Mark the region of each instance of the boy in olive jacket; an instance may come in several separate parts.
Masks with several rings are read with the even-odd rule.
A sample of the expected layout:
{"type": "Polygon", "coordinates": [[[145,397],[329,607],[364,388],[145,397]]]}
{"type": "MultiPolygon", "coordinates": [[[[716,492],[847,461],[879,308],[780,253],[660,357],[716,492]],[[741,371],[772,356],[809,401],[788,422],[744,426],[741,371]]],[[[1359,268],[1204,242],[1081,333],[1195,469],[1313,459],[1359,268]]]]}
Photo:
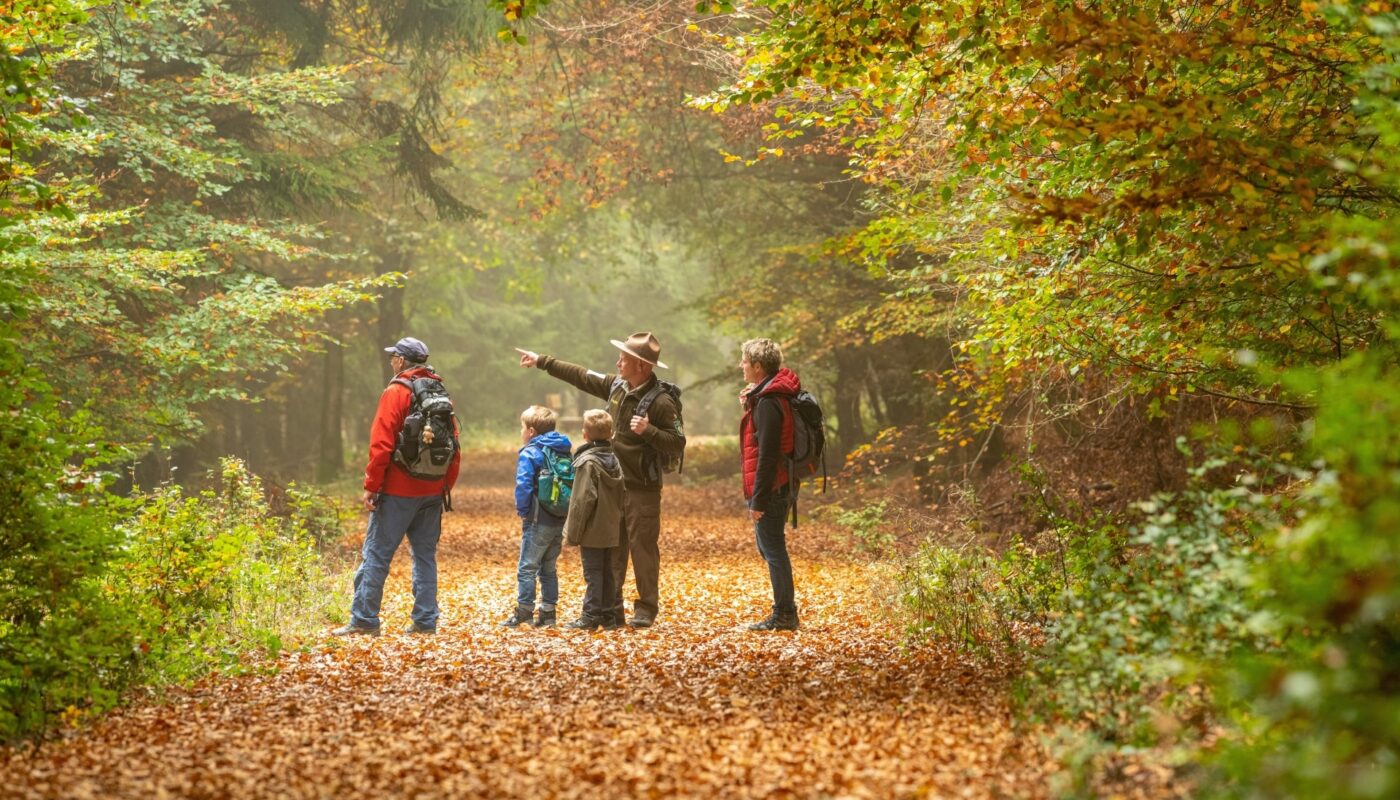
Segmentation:
{"type": "Polygon", "coordinates": [[[613,418],[605,411],[596,409],[585,412],[583,431],[584,444],[574,454],[575,475],[572,496],[564,526],[564,538],[568,545],[581,547],[582,568],[586,586],[582,616],[566,627],[583,630],[621,628],[621,621],[611,612],[617,590],[612,562],[614,549],[620,545],[623,510],[624,486],[622,469],[610,442],[613,435],[613,418]]]}

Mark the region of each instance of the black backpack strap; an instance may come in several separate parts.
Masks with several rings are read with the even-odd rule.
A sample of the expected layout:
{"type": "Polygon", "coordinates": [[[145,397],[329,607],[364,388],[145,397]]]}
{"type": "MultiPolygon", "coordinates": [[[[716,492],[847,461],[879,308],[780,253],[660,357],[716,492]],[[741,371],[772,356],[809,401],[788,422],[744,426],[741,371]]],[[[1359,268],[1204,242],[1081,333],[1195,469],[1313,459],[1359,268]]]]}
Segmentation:
{"type": "Polygon", "coordinates": [[[667,391],[666,383],[658,379],[657,384],[642,396],[634,413],[639,416],[645,416],[650,406],[663,392],[667,391]]]}
{"type": "Polygon", "coordinates": [[[798,529],[798,514],[797,509],[798,497],[800,486],[800,481],[794,477],[791,470],[789,474],[790,492],[790,516],[793,528],[798,529]]]}

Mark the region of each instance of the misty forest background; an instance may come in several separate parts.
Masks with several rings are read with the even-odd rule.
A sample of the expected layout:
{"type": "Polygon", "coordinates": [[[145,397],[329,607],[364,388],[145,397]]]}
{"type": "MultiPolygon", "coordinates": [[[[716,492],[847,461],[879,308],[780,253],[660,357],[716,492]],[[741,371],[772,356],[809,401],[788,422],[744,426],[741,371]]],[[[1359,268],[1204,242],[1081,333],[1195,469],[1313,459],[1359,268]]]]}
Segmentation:
{"type": "Polygon", "coordinates": [[[388,368],[381,348],[408,334],[424,340],[454,396],[469,451],[509,444],[521,409],[555,392],[566,414],[583,408],[573,393],[517,366],[515,345],[607,370],[616,356],[607,339],[651,329],[685,394],[689,482],[733,479],[739,341],[772,336],[826,409],[838,492],[818,513],[894,569],[890,611],[915,646],[954,646],[976,661],[1011,665],[1019,718],[1048,730],[1075,791],[1099,792],[1126,758],[1147,758],[1202,795],[1385,797],[1400,789],[1400,374],[1395,212],[1400,199],[1400,18],[1392,2],[1084,0],[757,0],[753,3],[590,0],[12,0],[1,10],[3,139],[0,143],[0,394],[0,736],[36,738],[100,715],[134,686],[180,683],[300,644],[323,623],[334,541],[358,522],[344,502],[388,368]]]}

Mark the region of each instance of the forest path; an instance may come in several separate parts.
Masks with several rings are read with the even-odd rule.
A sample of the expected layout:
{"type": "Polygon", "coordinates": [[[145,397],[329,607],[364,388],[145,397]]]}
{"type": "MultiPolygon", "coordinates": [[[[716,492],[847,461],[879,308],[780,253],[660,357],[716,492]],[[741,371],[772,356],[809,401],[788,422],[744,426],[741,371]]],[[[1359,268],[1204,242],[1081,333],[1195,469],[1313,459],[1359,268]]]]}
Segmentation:
{"type": "MultiPolygon", "coordinates": [[[[795,633],[752,633],[743,626],[766,615],[770,599],[766,571],[730,485],[668,489],[663,502],[661,613],[653,629],[591,633],[560,630],[508,630],[497,625],[512,606],[518,526],[506,486],[488,488],[472,480],[455,494],[457,511],[446,516],[440,555],[442,621],[439,635],[421,638],[401,633],[411,606],[406,549],[399,552],[386,591],[383,637],[332,641],[284,657],[276,674],[213,680],[112,714],[90,729],[32,752],[0,754],[4,797],[489,797],[1044,797],[1044,755],[1027,737],[1014,733],[1001,682],[934,648],[905,649],[870,588],[871,566],[840,551],[820,524],[805,525],[790,538],[803,629],[795,633]]],[[[562,622],[576,618],[583,589],[576,549],[567,548],[560,561],[562,622]]]]}

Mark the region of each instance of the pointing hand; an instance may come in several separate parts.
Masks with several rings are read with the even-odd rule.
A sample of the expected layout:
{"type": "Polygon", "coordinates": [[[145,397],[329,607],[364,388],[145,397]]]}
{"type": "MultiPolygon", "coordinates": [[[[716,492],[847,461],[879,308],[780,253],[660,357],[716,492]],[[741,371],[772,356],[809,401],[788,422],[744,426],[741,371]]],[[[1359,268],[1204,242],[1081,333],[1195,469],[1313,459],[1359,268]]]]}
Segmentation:
{"type": "Polygon", "coordinates": [[[520,355],[520,366],[523,368],[531,368],[535,367],[540,356],[535,352],[519,348],[514,348],[520,355]]]}

